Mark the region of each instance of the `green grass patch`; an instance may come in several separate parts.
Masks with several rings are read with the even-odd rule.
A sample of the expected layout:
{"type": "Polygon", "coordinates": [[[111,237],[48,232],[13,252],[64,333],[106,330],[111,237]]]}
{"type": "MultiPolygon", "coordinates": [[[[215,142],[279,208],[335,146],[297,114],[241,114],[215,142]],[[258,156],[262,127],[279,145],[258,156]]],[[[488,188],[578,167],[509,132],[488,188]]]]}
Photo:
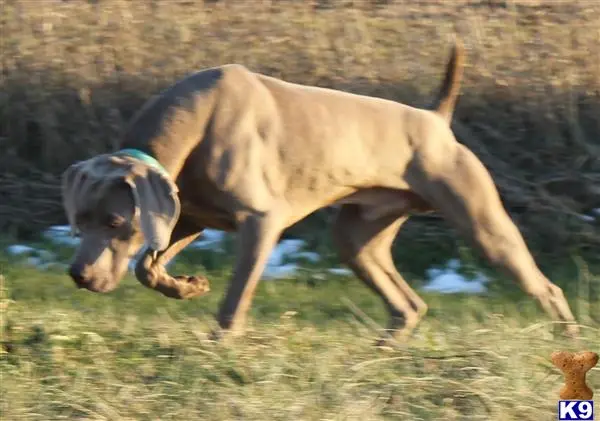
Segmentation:
{"type": "MultiPolygon", "coordinates": [[[[57,269],[43,272],[10,263],[6,257],[0,257],[0,268],[4,277],[2,288],[0,419],[50,420],[65,419],[90,420],[238,420],[388,420],[401,419],[430,420],[555,420],[556,401],[563,378],[549,361],[550,352],[560,349],[600,351],[599,324],[588,318],[579,344],[554,336],[552,326],[532,301],[522,296],[493,292],[489,297],[452,295],[423,294],[431,309],[412,339],[395,350],[374,348],[377,326],[385,326],[386,316],[380,301],[355,278],[330,276],[317,282],[307,282],[302,276],[290,281],[263,281],[257,290],[247,334],[236,340],[214,343],[207,336],[230,272],[227,266],[208,271],[214,289],[205,297],[190,301],[169,300],[142,286],[128,275],[116,291],[102,295],[76,289],[66,275],[57,269]]],[[[588,375],[590,386],[600,389],[600,370],[596,368],[588,375]]],[[[189,270],[201,268],[181,264],[173,269],[189,270]]],[[[598,308],[598,302],[585,302],[588,308],[598,308]]],[[[590,272],[592,283],[599,278],[590,272]]]]}

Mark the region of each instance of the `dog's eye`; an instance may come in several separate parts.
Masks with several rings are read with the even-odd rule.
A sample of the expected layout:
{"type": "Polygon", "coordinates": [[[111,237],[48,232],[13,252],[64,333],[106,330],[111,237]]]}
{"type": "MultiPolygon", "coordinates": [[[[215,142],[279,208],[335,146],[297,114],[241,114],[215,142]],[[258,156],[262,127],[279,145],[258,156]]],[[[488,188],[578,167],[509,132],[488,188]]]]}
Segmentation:
{"type": "Polygon", "coordinates": [[[107,221],[107,226],[111,227],[112,228],[117,228],[121,226],[125,221],[125,220],[126,219],[119,215],[113,214],[108,216],[107,221]]]}

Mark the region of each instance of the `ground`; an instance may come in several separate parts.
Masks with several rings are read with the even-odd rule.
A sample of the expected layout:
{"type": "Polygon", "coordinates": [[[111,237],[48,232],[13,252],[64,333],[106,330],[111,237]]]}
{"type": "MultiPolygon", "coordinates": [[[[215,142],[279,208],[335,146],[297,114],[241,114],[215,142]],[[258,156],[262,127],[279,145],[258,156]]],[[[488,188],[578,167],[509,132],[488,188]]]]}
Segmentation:
{"type": "MultiPolygon", "coordinates": [[[[358,280],[346,274],[330,273],[317,277],[298,272],[292,279],[264,280],[258,290],[247,335],[226,343],[211,342],[206,335],[214,325],[213,317],[230,272],[230,264],[217,265],[207,272],[214,288],[208,296],[190,301],[169,300],[144,287],[128,276],[114,293],[102,295],[76,289],[60,267],[41,269],[18,263],[6,254],[0,258],[0,271],[3,275],[2,296],[2,353],[0,357],[0,418],[8,420],[239,420],[554,420],[562,374],[550,363],[549,354],[558,349],[600,351],[600,331],[598,323],[587,317],[579,343],[554,336],[552,325],[530,300],[520,294],[504,295],[496,291],[477,294],[444,294],[421,290],[431,309],[412,339],[396,349],[378,349],[372,345],[385,322],[385,313],[379,301],[358,280]]],[[[582,294],[572,301],[579,315],[594,314],[582,294]]],[[[173,264],[172,271],[207,270],[183,259],[173,264]]],[[[588,373],[588,383],[600,391],[600,366],[588,373]]],[[[588,273],[586,283],[598,282],[598,276],[588,273]]]]}

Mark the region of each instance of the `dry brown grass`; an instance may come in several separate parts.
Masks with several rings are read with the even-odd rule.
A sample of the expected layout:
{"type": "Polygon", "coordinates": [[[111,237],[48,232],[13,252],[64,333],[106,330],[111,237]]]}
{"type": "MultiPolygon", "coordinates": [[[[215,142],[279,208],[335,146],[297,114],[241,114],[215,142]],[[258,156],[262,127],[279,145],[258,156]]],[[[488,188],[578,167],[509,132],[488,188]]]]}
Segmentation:
{"type": "MultiPolygon", "coordinates": [[[[72,161],[117,148],[121,126],[147,97],[187,73],[203,67],[233,62],[292,81],[336,88],[403,101],[416,105],[427,104],[440,81],[452,34],[458,33],[468,46],[468,64],[454,126],[460,140],[472,148],[490,169],[501,190],[504,199],[530,239],[552,251],[565,245],[598,245],[599,227],[579,219],[576,214],[600,206],[600,4],[592,1],[422,1],[356,2],[329,2],[329,7],[315,7],[316,2],[269,1],[217,2],[158,0],[145,2],[108,0],[98,1],[4,0],[0,102],[0,229],[23,233],[63,218],[56,186],[57,175],[72,161]]],[[[412,225],[421,231],[430,229],[431,221],[412,225]]]]}

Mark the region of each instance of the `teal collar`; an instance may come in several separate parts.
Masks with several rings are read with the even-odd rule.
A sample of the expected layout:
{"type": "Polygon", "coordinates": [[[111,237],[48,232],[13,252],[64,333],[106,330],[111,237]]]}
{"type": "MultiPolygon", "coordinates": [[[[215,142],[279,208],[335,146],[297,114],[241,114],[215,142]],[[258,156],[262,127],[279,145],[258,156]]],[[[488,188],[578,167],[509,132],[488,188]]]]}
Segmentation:
{"type": "Polygon", "coordinates": [[[168,172],[166,170],[155,158],[148,154],[137,149],[130,148],[126,148],[118,151],[114,154],[119,155],[123,155],[131,157],[139,160],[156,169],[163,174],[168,176],[168,172]]]}

